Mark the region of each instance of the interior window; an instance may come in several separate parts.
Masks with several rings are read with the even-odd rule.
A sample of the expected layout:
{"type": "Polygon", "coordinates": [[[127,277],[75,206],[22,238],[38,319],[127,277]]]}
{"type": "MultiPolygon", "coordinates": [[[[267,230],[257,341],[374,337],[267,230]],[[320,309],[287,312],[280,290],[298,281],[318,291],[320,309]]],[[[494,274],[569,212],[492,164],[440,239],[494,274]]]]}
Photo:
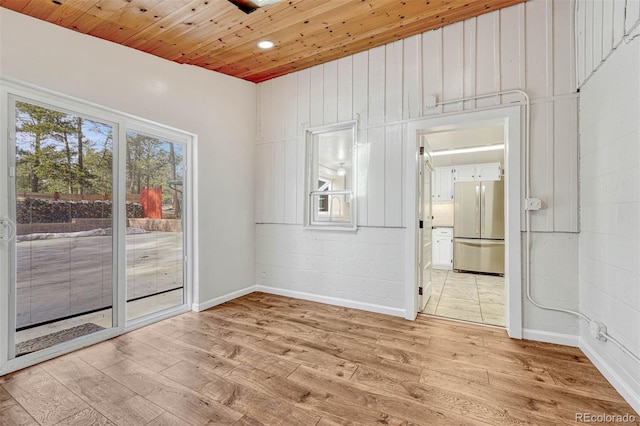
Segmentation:
{"type": "Polygon", "coordinates": [[[308,131],[307,135],[308,171],[307,169],[308,195],[306,222],[307,226],[351,228],[355,230],[355,182],[356,126],[355,121],[308,131]]]}

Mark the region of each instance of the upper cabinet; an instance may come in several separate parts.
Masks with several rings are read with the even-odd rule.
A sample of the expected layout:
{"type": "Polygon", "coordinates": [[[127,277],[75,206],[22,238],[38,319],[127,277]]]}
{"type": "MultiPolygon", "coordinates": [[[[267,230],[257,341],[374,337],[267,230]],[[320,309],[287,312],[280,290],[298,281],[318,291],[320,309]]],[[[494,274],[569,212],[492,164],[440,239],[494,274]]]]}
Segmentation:
{"type": "Polygon", "coordinates": [[[433,185],[432,198],[434,202],[449,202],[453,201],[453,179],[454,167],[437,167],[434,169],[433,180],[433,185]]]}
{"type": "Polygon", "coordinates": [[[455,182],[476,181],[497,181],[501,179],[502,172],[501,163],[484,163],[486,164],[481,164],[457,166],[454,168],[453,179],[455,182]]]}

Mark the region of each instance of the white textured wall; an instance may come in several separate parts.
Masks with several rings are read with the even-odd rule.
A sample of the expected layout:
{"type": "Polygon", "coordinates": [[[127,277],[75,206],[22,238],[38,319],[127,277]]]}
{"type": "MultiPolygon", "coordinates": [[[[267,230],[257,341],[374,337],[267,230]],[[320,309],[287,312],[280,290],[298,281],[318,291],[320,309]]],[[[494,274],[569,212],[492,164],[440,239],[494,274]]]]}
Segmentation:
{"type": "Polygon", "coordinates": [[[200,302],[255,284],[255,228],[253,224],[254,192],[254,158],[256,89],[254,84],[198,68],[176,64],[138,51],[75,32],[7,10],[0,8],[0,75],[42,87],[197,134],[199,139],[198,174],[199,187],[200,289],[196,297],[200,302]]]}
{"type": "Polygon", "coordinates": [[[339,300],[352,302],[345,304],[352,307],[400,316],[404,313],[404,262],[405,232],[401,228],[362,228],[358,232],[306,231],[294,225],[266,224],[257,227],[257,278],[258,290],[273,291],[279,289],[298,297],[334,304],[339,300]]]}
{"type": "MultiPolygon", "coordinates": [[[[404,228],[404,185],[405,131],[407,120],[459,110],[459,106],[431,109],[424,108],[426,97],[434,95],[441,101],[511,89],[524,89],[532,97],[532,193],[543,200],[545,209],[533,214],[532,222],[534,231],[562,234],[540,237],[546,241],[554,238],[560,260],[573,265],[577,260],[577,239],[570,234],[578,231],[577,96],[575,92],[574,1],[531,0],[525,3],[382,46],[335,61],[258,84],[258,114],[256,196],[256,218],[258,235],[264,227],[302,235],[304,192],[304,128],[360,118],[358,175],[358,233],[348,238],[367,244],[363,231],[384,237],[387,228],[404,228]]],[[[551,277],[546,264],[533,258],[534,284],[544,289],[544,298],[562,307],[571,294],[570,306],[577,305],[577,279],[567,280],[563,271],[551,277]],[[562,295],[557,297],[556,286],[562,286],[562,295]]],[[[327,288],[297,281],[294,275],[282,275],[277,279],[263,280],[262,273],[271,261],[258,259],[256,279],[274,289],[300,289],[320,296],[334,294],[327,288]]],[[[524,327],[575,334],[577,325],[572,318],[565,317],[549,320],[541,313],[527,308],[524,327]]],[[[496,107],[520,100],[516,95],[465,102],[464,110],[496,107]]],[[[379,304],[394,309],[398,306],[396,300],[386,299],[391,292],[384,286],[376,285],[365,293],[379,304]]],[[[277,244],[267,238],[258,238],[257,251],[276,250],[277,244]]],[[[351,279],[336,272],[332,277],[334,287],[348,286],[351,279]]],[[[340,296],[351,302],[364,301],[363,295],[345,292],[340,296]]],[[[360,276],[366,276],[368,265],[355,265],[360,276]]],[[[398,270],[392,282],[401,281],[405,275],[398,270]]],[[[322,273],[326,263],[308,271],[322,273]]]]}
{"type": "Polygon", "coordinates": [[[576,67],[578,87],[582,86],[599,66],[603,63],[619,44],[623,42],[623,38],[637,25],[640,18],[640,0],[577,0],[576,23],[576,33],[577,61],[576,67]]]}
{"type": "MultiPolygon", "coordinates": [[[[623,42],[590,78],[581,90],[580,111],[580,138],[581,142],[580,177],[581,188],[580,279],[580,309],[593,319],[605,323],[610,334],[622,342],[634,353],[640,354],[640,98],[640,36],[627,43],[623,42]]],[[[617,387],[640,413],[640,366],[611,343],[600,343],[590,337],[588,324],[582,322],[582,336],[585,342],[624,385],[617,387]]],[[[615,35],[621,38],[620,30],[615,35]]],[[[595,35],[600,32],[594,28],[595,35]]]]}

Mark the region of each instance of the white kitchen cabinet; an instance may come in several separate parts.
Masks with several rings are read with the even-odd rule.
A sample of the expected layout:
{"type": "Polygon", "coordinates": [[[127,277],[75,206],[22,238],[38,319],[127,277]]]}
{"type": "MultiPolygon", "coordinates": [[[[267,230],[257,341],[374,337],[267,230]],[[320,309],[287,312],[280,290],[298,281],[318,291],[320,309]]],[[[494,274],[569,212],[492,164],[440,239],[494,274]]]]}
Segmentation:
{"type": "Polygon", "coordinates": [[[435,202],[451,202],[453,199],[453,167],[436,167],[434,171],[433,180],[433,185],[432,200],[435,202]]]}
{"type": "Polygon", "coordinates": [[[475,181],[477,172],[476,169],[476,165],[464,165],[462,166],[456,166],[454,170],[454,181],[457,182],[475,181]]]}
{"type": "Polygon", "coordinates": [[[485,181],[498,181],[501,179],[502,169],[500,163],[488,163],[484,164],[477,164],[477,172],[478,180],[485,181]]]}
{"type": "Polygon", "coordinates": [[[454,172],[454,182],[480,181],[497,181],[501,179],[502,169],[500,163],[485,163],[483,164],[477,164],[456,166],[454,172]]]}
{"type": "Polygon", "coordinates": [[[453,228],[434,228],[432,232],[432,269],[452,269],[453,263],[453,228]]]}

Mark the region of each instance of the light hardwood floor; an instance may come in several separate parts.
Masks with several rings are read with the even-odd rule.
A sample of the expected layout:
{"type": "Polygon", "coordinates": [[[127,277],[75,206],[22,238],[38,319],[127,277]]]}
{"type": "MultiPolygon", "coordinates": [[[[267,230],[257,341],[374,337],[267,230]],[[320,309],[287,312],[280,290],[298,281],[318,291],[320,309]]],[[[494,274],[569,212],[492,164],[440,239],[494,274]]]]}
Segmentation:
{"type": "Polygon", "coordinates": [[[528,341],[509,340],[504,330],[420,316],[414,323],[393,317],[259,293],[254,293],[204,312],[185,314],[27,369],[0,378],[0,425],[244,425],[309,425],[326,426],[340,424],[384,425],[573,424],[576,413],[637,415],[578,349],[528,341]]]}

